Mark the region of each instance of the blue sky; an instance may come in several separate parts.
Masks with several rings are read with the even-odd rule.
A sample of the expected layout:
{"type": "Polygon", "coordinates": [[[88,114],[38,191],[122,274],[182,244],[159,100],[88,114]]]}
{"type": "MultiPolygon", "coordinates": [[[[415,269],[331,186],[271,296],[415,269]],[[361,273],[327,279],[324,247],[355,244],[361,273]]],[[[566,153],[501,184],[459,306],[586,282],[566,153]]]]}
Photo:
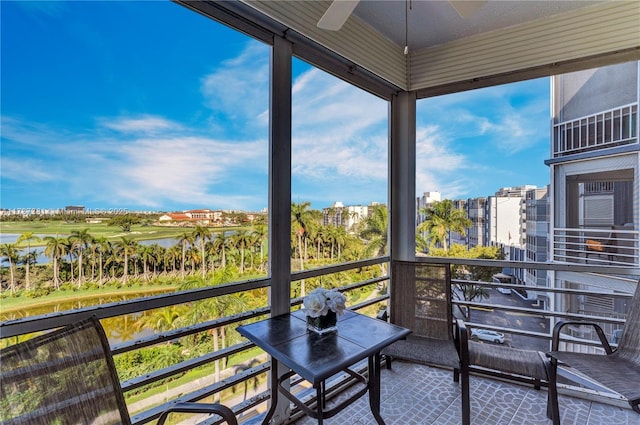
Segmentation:
{"type": "MultiPolygon", "coordinates": [[[[268,47],[174,3],[157,1],[125,2],[1,2],[1,134],[1,208],[59,208],[68,205],[83,205],[88,208],[126,208],[130,210],[181,210],[195,208],[258,210],[267,207],[268,139],[268,47]]],[[[549,172],[543,162],[549,155],[549,79],[541,79],[425,100],[418,102],[417,193],[439,190],[444,198],[463,198],[492,195],[499,187],[532,184],[542,186],[549,182],[549,172]]],[[[387,202],[387,103],[295,59],[293,73],[293,201],[309,201],[315,209],[340,201],[348,205],[387,202]]]]}

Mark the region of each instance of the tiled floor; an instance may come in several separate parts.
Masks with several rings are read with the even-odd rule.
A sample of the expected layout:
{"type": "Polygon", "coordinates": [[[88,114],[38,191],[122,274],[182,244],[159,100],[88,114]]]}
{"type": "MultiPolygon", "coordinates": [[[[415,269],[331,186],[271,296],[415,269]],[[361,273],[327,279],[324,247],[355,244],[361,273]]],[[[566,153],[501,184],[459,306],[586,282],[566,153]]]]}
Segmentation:
{"type": "MultiPolygon", "coordinates": [[[[460,387],[452,381],[452,373],[444,370],[408,363],[395,361],[392,370],[382,369],[381,414],[388,425],[424,425],[428,424],[447,425],[461,425],[460,387]]],[[[471,376],[471,423],[481,425],[551,425],[546,416],[546,390],[537,391],[531,387],[509,384],[487,378],[471,376]]],[[[630,410],[569,397],[560,396],[561,425],[640,425],[640,415],[630,410]]],[[[332,418],[325,420],[324,425],[377,425],[370,411],[366,395],[332,418]]],[[[318,422],[308,417],[297,420],[294,425],[312,425],[318,422]]],[[[344,393],[339,398],[348,396],[344,393]]]]}

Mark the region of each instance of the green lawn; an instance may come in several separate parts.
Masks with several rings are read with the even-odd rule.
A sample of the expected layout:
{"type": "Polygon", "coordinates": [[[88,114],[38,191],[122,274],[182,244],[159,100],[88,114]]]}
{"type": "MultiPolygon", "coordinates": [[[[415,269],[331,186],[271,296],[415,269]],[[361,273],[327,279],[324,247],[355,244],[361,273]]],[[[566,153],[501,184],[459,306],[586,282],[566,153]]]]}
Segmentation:
{"type": "MultiPolygon", "coordinates": [[[[131,404],[141,400],[145,399],[154,395],[162,393],[168,389],[175,388],[194,381],[200,378],[206,377],[212,375],[213,364],[208,365],[192,369],[188,371],[182,376],[163,385],[159,385],[151,388],[146,391],[133,395],[127,397],[127,403],[131,404]]],[[[257,357],[265,353],[260,348],[255,347],[228,357],[227,368],[231,368],[239,364],[257,357]]]]}
{"type": "MultiPolygon", "coordinates": [[[[192,228],[145,225],[141,224],[132,226],[131,231],[126,233],[119,227],[113,226],[109,226],[105,223],[68,223],[61,221],[31,221],[27,222],[0,222],[0,233],[7,234],[22,234],[28,232],[32,232],[37,235],[42,234],[64,237],[70,234],[74,231],[85,229],[89,229],[89,233],[94,237],[103,237],[113,241],[118,240],[122,237],[125,236],[136,241],[169,238],[174,238],[186,232],[192,232],[192,228]]],[[[219,228],[208,228],[213,232],[218,232],[235,230],[240,227],[221,227],[219,228]]],[[[43,246],[43,242],[31,241],[31,246],[43,246]]],[[[22,242],[21,246],[26,246],[26,242],[22,242]]]]}

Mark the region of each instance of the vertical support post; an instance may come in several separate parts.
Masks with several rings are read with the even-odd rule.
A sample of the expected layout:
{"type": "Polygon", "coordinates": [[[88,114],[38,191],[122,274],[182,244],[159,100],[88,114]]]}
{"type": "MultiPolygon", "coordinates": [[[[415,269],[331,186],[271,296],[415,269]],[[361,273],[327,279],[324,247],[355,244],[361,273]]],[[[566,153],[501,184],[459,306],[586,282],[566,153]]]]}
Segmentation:
{"type": "Polygon", "coordinates": [[[401,260],[410,261],[415,258],[416,199],[416,92],[400,92],[392,98],[391,105],[389,161],[390,177],[389,192],[390,206],[389,210],[390,224],[390,254],[391,260],[401,260]]]}
{"type": "Polygon", "coordinates": [[[271,57],[270,100],[269,109],[270,113],[269,174],[269,221],[268,225],[269,245],[269,272],[272,280],[270,291],[270,302],[273,317],[290,311],[290,296],[291,274],[290,258],[291,220],[291,122],[292,48],[291,42],[279,37],[275,37],[271,57]]]}
{"type": "MultiPolygon", "coordinates": [[[[271,279],[271,286],[269,290],[269,299],[272,317],[288,313],[290,309],[291,272],[290,263],[291,206],[291,130],[292,108],[292,44],[283,38],[275,36],[271,54],[271,64],[269,111],[270,115],[269,126],[269,202],[268,206],[269,272],[271,279]]],[[[281,376],[289,370],[272,359],[272,366],[279,369],[271,374],[272,403],[277,403],[271,424],[283,424],[290,416],[289,402],[278,390],[277,376],[281,376]]]]}

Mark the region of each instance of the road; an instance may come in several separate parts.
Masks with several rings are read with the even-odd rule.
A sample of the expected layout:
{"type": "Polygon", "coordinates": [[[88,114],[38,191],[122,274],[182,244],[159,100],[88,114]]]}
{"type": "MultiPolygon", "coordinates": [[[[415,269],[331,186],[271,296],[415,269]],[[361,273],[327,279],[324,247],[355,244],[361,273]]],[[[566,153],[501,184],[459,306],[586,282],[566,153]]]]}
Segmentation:
{"type": "MultiPolygon", "coordinates": [[[[541,314],[532,314],[480,308],[473,308],[471,312],[471,321],[490,325],[536,332],[549,333],[549,319],[544,317],[541,309],[541,314]]],[[[489,304],[510,306],[532,308],[537,308],[531,300],[524,300],[514,292],[510,294],[503,294],[494,289],[487,289],[491,297],[482,301],[483,304],[489,304]]],[[[548,341],[539,338],[517,335],[505,334],[505,344],[517,348],[531,349],[542,351],[547,351],[550,349],[548,341]]]]}

